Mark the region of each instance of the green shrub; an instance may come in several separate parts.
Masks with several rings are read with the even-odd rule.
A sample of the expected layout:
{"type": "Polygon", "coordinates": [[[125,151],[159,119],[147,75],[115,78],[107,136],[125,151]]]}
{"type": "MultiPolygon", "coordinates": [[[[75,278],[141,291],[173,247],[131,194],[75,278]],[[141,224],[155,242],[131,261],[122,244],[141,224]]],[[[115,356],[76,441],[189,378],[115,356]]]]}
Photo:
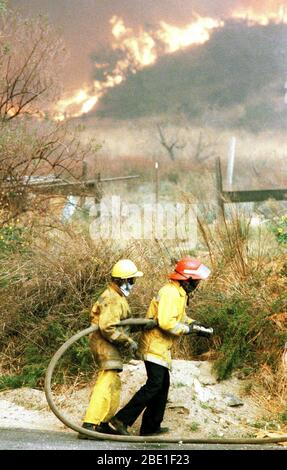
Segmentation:
{"type": "Polygon", "coordinates": [[[2,375],[0,378],[0,390],[3,390],[20,388],[25,385],[24,384],[25,380],[24,380],[22,375],[2,375]]]}
{"type": "Polygon", "coordinates": [[[199,423],[195,422],[192,422],[189,427],[190,431],[195,432],[200,430],[200,426],[199,423]]]}
{"type": "Polygon", "coordinates": [[[27,251],[25,246],[26,242],[27,230],[23,227],[10,224],[11,225],[6,225],[0,228],[0,257],[14,253],[27,251]]]}
{"type": "Polygon", "coordinates": [[[169,182],[174,183],[172,184],[177,184],[179,180],[179,174],[175,172],[172,172],[168,173],[167,177],[169,182]]]}
{"type": "Polygon", "coordinates": [[[287,423],[287,407],[284,412],[283,410],[283,412],[279,414],[279,419],[282,424],[286,425],[287,423]]]}
{"type": "Polygon", "coordinates": [[[286,246],[287,246],[287,215],[286,215],[282,217],[281,218],[273,228],[273,231],[279,244],[286,246]]]}
{"type": "MultiPolygon", "coordinates": [[[[263,307],[262,302],[255,290],[246,291],[246,287],[242,286],[242,293],[238,292],[232,294],[228,293],[219,293],[215,290],[203,293],[205,301],[196,308],[196,319],[214,328],[214,337],[213,342],[218,356],[214,366],[220,380],[230,377],[233,371],[237,369],[243,369],[256,370],[260,364],[266,363],[275,370],[278,359],[278,350],[287,338],[287,332],[276,331],[276,325],[271,321],[270,316],[282,308],[286,300],[282,295],[281,303],[278,298],[274,303],[270,302],[263,307]],[[259,304],[256,306],[256,299],[259,304]]],[[[199,340],[195,338],[192,344],[194,354],[201,354],[212,344],[205,339],[199,340]]]]}
{"type": "Polygon", "coordinates": [[[91,374],[95,366],[93,362],[91,353],[89,345],[89,341],[87,337],[83,337],[68,350],[66,355],[64,359],[66,364],[69,368],[71,375],[76,374],[80,371],[82,375],[86,373],[91,374]]]}
{"type": "Polygon", "coordinates": [[[14,389],[26,386],[26,387],[35,388],[41,384],[42,386],[45,377],[46,369],[44,365],[39,365],[31,364],[23,367],[23,371],[22,374],[16,375],[2,375],[0,378],[0,390],[14,389]]]}

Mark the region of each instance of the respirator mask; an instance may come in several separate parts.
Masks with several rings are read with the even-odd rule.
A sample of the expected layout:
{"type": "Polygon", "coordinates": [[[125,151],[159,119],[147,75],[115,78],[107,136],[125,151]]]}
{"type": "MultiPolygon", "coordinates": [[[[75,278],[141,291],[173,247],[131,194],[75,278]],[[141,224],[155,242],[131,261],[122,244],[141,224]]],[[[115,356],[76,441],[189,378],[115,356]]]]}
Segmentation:
{"type": "Polygon", "coordinates": [[[198,280],[188,279],[190,280],[182,281],[181,280],[181,285],[185,291],[187,295],[190,295],[197,287],[200,281],[198,280]]]}
{"type": "Polygon", "coordinates": [[[120,287],[120,289],[125,296],[128,297],[130,294],[134,286],[135,281],[134,278],[132,278],[125,280],[125,281],[120,287]]]}

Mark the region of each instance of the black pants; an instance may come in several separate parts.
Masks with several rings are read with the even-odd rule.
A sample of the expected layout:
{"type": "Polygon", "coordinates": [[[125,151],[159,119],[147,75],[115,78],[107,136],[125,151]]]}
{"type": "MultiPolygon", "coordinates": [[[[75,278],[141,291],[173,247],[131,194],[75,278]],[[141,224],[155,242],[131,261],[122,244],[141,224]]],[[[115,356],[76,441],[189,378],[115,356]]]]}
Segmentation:
{"type": "Polygon", "coordinates": [[[159,428],[163,418],[166,406],[170,382],[169,375],[169,370],[165,367],[151,362],[145,361],[145,365],[147,373],[147,382],[116,415],[116,418],[123,422],[125,425],[130,426],[134,423],[144,409],[140,433],[150,433],[154,432],[159,428]]]}

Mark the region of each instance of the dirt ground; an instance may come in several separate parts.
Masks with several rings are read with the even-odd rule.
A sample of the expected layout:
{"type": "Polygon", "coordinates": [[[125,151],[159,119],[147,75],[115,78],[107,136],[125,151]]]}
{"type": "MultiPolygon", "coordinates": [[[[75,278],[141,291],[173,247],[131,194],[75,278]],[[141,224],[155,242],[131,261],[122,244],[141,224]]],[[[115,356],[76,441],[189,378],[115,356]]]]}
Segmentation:
{"type": "MultiPolygon", "coordinates": [[[[218,383],[212,371],[212,363],[205,361],[194,361],[174,360],[171,375],[171,384],[166,412],[163,425],[170,427],[170,436],[189,437],[238,437],[255,436],[258,430],[254,425],[266,412],[258,407],[252,398],[246,395],[246,380],[240,380],[235,376],[228,380],[218,383]]],[[[61,431],[68,430],[50,411],[43,391],[25,388],[0,392],[0,428],[23,428],[61,431]]],[[[77,424],[81,423],[87,405],[94,381],[93,379],[88,386],[78,389],[74,388],[57,397],[57,403],[65,414],[77,424]]],[[[123,386],[122,390],[121,405],[127,402],[134,392],[138,390],[145,381],[146,376],[144,365],[141,361],[132,361],[125,366],[121,376],[123,386]]],[[[140,423],[140,417],[130,431],[134,434],[138,434],[140,423]]]]}

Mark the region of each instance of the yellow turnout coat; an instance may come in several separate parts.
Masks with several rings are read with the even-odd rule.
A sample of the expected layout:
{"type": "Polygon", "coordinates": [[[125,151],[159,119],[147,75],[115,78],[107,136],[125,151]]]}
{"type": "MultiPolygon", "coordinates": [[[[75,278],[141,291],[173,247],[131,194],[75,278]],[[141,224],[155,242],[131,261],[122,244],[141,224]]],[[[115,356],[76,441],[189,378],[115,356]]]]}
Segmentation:
{"type": "Polygon", "coordinates": [[[175,339],[189,331],[188,325],[194,321],[186,315],[186,308],[188,296],[178,281],[170,281],[160,289],[157,297],[152,300],[146,316],[147,318],[157,320],[159,326],[151,330],[145,331],[141,334],[140,347],[140,352],[143,359],[171,369],[171,348],[175,339]]]}
{"type": "Polygon", "coordinates": [[[96,360],[101,370],[123,370],[123,365],[122,358],[118,348],[122,345],[126,346],[132,340],[128,335],[128,327],[120,327],[116,326],[117,323],[131,316],[129,305],[124,295],[115,283],[111,283],[98,299],[94,305],[91,312],[91,323],[99,326],[99,330],[91,334],[90,341],[91,349],[96,360]]]}

